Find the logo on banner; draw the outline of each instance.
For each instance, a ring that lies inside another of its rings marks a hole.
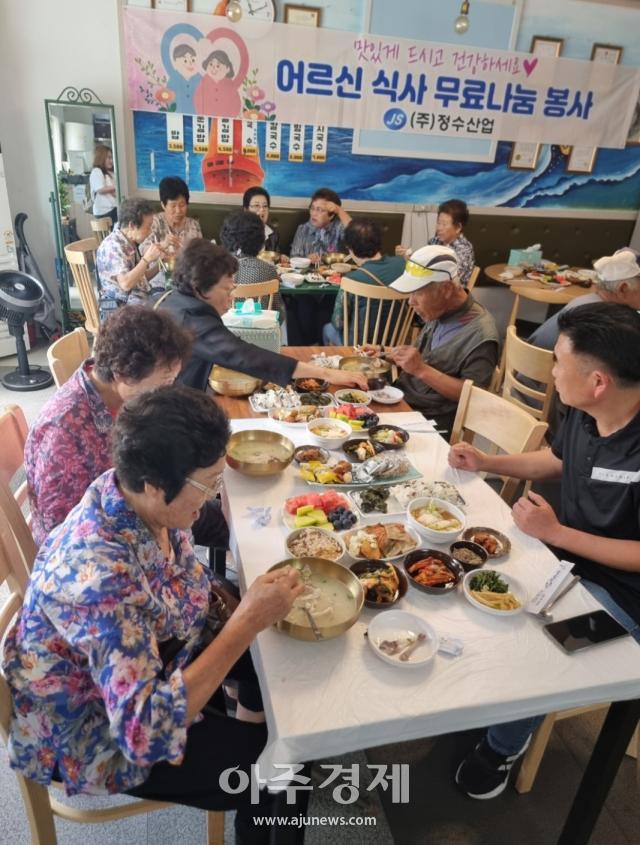
[[[218,132],[217,137],[217,152],[223,154],[229,154],[233,152],[233,120],[229,118],[217,118],[217,125]]]
[[[208,127],[209,119],[204,116],[195,116],[192,123],[193,143],[193,152],[198,153],[207,153],[209,148],[208,141],[209,128]]]
[[[327,126],[313,126],[312,151],[311,158],[312,162],[321,163],[325,163],[327,158]]]
[[[391,108],[386,111],[383,118],[384,125],[389,129],[396,131],[401,129],[407,124],[407,117],[402,108]]]
[[[180,114],[172,114],[168,113],[166,118],[167,122],[167,150],[174,152],[184,152],[184,147],[183,116]]]
[[[281,123],[271,122],[266,123],[265,154],[265,159],[272,161],[279,161],[281,157]]]
[[[288,158],[289,162],[302,162],[304,159],[304,140],[305,128],[303,124],[292,124],[290,128],[289,153]]]

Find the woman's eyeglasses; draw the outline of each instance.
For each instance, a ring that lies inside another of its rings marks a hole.
[[[255,204],[251,203],[248,207],[250,211],[256,211],[267,210],[269,209],[269,205],[265,203],[266,204]]]
[[[212,487],[205,485],[198,481],[190,477],[186,477],[185,481],[192,486],[205,494],[208,499],[212,499],[217,497],[221,490],[223,485],[223,476],[221,472],[216,479]]]

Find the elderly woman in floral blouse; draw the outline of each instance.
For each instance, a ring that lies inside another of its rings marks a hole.
[[[286,616],[302,587],[297,571],[287,569],[257,578],[232,614],[226,607],[207,568],[197,562],[186,533],[204,504],[219,488],[229,430],[224,414],[207,395],[184,387],[168,386],[140,395],[121,410],[114,431],[114,468],[99,476],[67,518],[49,537],[37,558],[20,616],[5,640],[4,672],[11,688],[14,708],[8,748],[12,767],[39,784],[61,779],[68,793],[125,793],[213,810],[237,807],[237,842],[268,842],[269,828],[253,828],[252,815],[269,807],[268,795],[261,795],[262,808],[250,807],[250,794],[228,795],[219,784],[220,773],[233,766],[248,773],[266,741],[265,725],[228,717],[220,700],[220,685],[227,676],[246,684],[255,679],[247,649],[257,633]]]

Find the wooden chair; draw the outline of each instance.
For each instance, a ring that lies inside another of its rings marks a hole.
[[[98,219],[93,217],[90,221],[90,227],[98,244],[100,244],[105,237],[112,231],[112,221],[110,217],[103,217]]]
[[[90,351],[87,333],[84,328],[80,327],[65,335],[53,343],[47,350],[47,360],[54,377],[56,386],[60,388],[70,377],[85,359],[89,357]]]
[[[539,348],[517,337],[515,326],[511,325],[507,329],[505,345],[505,366],[502,396],[540,420],[547,422],[554,389],[554,383],[551,373],[553,366],[553,351]],[[535,401],[535,406],[527,404],[522,397],[527,397]],[[532,381],[538,384],[539,388],[530,386]],[[523,381],[523,377],[528,381]]]
[[[352,280],[345,276],[341,283],[341,294],[343,298],[344,323],[343,330],[343,342],[345,346],[368,343],[395,346],[404,344],[409,333],[415,310],[409,305],[409,294],[400,293],[384,286],[372,285]],[[360,299],[366,301],[364,321],[361,332],[359,331],[360,307]],[[372,335],[370,332],[372,303],[378,304]],[[390,305],[382,326],[382,318],[386,303]]]
[[[261,301],[264,297],[268,297],[266,309],[270,311],[273,307],[273,299],[275,294],[279,291],[280,282],[277,278],[272,280],[250,284],[245,284],[237,285],[233,293],[233,298],[242,300],[250,298],[257,299]]]
[[[468,283],[466,287],[467,287],[467,291],[471,292],[475,286],[479,277],[480,273],[480,267],[476,265],[474,267]]]
[[[540,447],[548,426],[546,422],[538,421],[529,413],[503,398],[473,385],[472,380],[466,380],[463,387],[450,439],[452,445],[462,440],[472,442],[476,435],[488,441],[497,449],[509,454],[517,454],[536,450]],[[504,478],[500,494],[507,503],[511,504],[519,483],[518,479]]]
[[[64,251],[75,282],[78,288],[85,316],[85,327],[88,333],[95,336],[98,332],[100,323],[98,303],[95,288],[95,280],[91,269],[95,266],[95,255],[97,247],[97,242],[95,238],[87,238],[65,246]],[[91,259],[91,266],[88,260]]]
[[[79,809],[60,802],[52,795],[47,787],[29,780],[16,771],[15,773],[23,800],[30,829],[32,845],[57,845],[54,816],[77,823],[105,823],[170,807],[172,803],[147,800],[136,800],[123,805],[97,809]],[[9,597],[0,608],[0,641],[2,641],[9,626],[22,604],[28,580],[27,573],[23,566],[23,556],[15,534],[15,527],[5,509],[9,503],[6,490],[0,484],[0,586],[6,585],[9,591]],[[12,711],[11,689],[0,672],[0,734],[6,745],[8,740]],[[224,845],[224,812],[207,812],[207,845]]]
[[[37,549],[29,526],[30,518],[24,511],[27,507],[27,479],[22,479],[12,493],[12,485],[18,473],[24,473],[24,449],[28,432],[28,425],[22,409],[16,405],[9,405],[0,414],[0,442],[3,446],[0,450],[0,492],[2,511],[11,527],[22,554],[24,568],[26,573],[30,572]]]

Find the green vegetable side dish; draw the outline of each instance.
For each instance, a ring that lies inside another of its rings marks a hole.
[[[496,571],[483,571],[476,574],[470,581],[470,589],[474,591],[485,591],[499,593],[504,593],[508,592],[508,585]]]
[[[359,494],[359,502],[361,510],[365,513],[376,512],[387,513],[387,503],[390,493],[388,488],[381,488],[370,488],[366,489]]]
[[[363,403],[366,399],[366,395],[361,393],[351,392],[340,393],[340,401],[343,403],[347,403],[358,404]]]

